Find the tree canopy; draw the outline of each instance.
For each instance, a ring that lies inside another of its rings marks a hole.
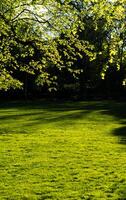
[[[0,7],[0,89],[5,90],[12,88],[22,88],[25,80],[21,77],[25,74],[29,74],[35,77],[36,84],[41,85],[46,84],[50,90],[53,89],[57,89],[58,79],[58,75],[62,76],[62,72],[68,73],[76,79],[79,79],[79,83],[84,88],[87,84],[96,82],[107,77],[108,72],[112,70],[119,71],[121,75],[120,84],[125,85],[126,57],[126,0],[78,0],[80,1],[72,0],[10,0],[2,0]]]

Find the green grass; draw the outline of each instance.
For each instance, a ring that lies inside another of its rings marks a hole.
[[[66,102],[62,103],[56,102],[46,102],[40,101],[36,102],[21,102],[1,103],[0,106],[0,200],[8,199],[9,200],[52,200],[79,200],[83,199],[90,200],[95,200],[99,199],[104,200],[122,200],[126,199],[126,103],[110,102]]]

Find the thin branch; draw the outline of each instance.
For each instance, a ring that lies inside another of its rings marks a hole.
[[[5,14],[13,9],[14,10],[20,7],[29,6],[29,4],[27,3],[23,3],[25,4],[18,5],[12,8],[7,9],[4,13]]]
[[[26,11],[26,9],[24,9],[19,13],[11,20],[12,22],[16,20],[14,19],[17,19],[20,15]]]

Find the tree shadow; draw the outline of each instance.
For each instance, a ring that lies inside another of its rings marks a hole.
[[[29,129],[38,125],[51,125],[55,124],[59,126],[71,126],[76,123],[77,120],[80,119],[84,118],[85,119],[88,115],[94,111],[100,111],[108,108],[106,102],[75,102],[54,102],[49,101],[47,102],[43,101],[39,101],[35,102],[30,101],[28,102],[16,102],[4,103],[0,104],[0,134],[6,135],[10,133],[15,133],[17,128],[22,128],[22,132],[22,134],[24,129]],[[8,125],[6,126],[8,127],[1,127],[3,123]],[[21,133],[18,129],[17,133]],[[95,121],[99,119],[94,119],[94,121]],[[11,124],[10,128],[9,124]]]
[[[119,122],[120,126],[119,128],[115,128],[112,132],[113,135],[118,137],[118,142],[121,144],[126,144],[126,103],[124,102],[116,102],[111,106],[110,105],[109,109],[102,112],[104,114],[114,116],[117,121]]]
[[[42,124],[40,125],[47,124],[51,124],[55,123],[60,125],[65,124],[65,126],[71,125],[75,123],[77,119],[84,119],[92,113],[96,111],[103,115],[110,116],[114,117],[119,123],[121,127],[113,130],[112,134],[119,137],[119,143],[126,144],[126,103],[124,102],[105,101],[83,102],[68,102],[46,101],[48,102],[42,101],[33,102],[35,101],[29,101],[27,102],[13,102],[7,103],[5,102],[0,104],[0,124],[4,123],[15,122],[19,123],[18,125],[23,127],[23,129],[37,125]],[[94,118],[94,120],[92,116],[92,122],[93,120],[100,123],[100,118]],[[9,131],[5,131],[8,129],[2,132],[8,134]],[[20,122],[20,120],[23,120],[24,118],[24,122]],[[107,120],[106,118],[106,124],[107,122],[108,118]],[[105,121],[105,116],[104,119]]]
[[[4,102],[0,102],[0,110],[2,110],[3,108],[4,112],[5,112],[7,108],[7,112],[9,111],[8,109],[25,110],[23,109],[27,110],[31,109],[34,110],[39,109],[55,111],[65,111],[82,109],[86,108],[85,109],[90,111],[91,110],[97,110],[107,108],[107,107],[109,104],[109,102],[107,101],[93,101],[87,102],[81,101],[77,102],[71,101],[44,101],[40,100],[41,101],[22,101]]]
[[[113,131],[113,134],[118,137],[118,142],[121,144],[126,144],[126,124],[125,126],[123,125],[122,127],[118,128]]]

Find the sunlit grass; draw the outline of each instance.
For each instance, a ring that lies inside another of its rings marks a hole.
[[[91,199],[95,200],[99,199],[110,200],[126,199],[126,126],[125,128],[126,120],[126,103],[104,102],[68,102],[64,103],[52,102],[29,102],[25,103],[21,102],[16,102],[14,103],[1,103],[0,110],[0,195],[0,199],[19,200],[17,199],[40,200],[48,199],[59,200],[65,200],[70,199],[77,200],[84,199],[88,200]]]

